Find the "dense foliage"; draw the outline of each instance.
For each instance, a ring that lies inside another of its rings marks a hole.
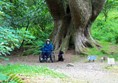
[[[52,19],[49,12],[48,13],[48,9],[44,0],[25,0],[3,0],[1,1],[0,2],[0,31],[1,29],[0,35],[1,39],[0,40],[0,55],[3,55],[10,54],[10,52],[17,48],[20,48],[22,46],[24,47],[28,50],[27,53],[30,50],[30,54],[31,53],[33,52],[38,53],[39,49],[39,45],[41,45],[44,40],[48,37],[51,32],[52,24]],[[27,48],[31,48],[30,49],[27,49]],[[34,50],[31,51],[31,50],[32,49]]]
[[[35,37],[31,35],[28,31],[24,31],[23,29],[18,30],[20,29],[14,30],[13,28],[9,27],[0,27],[1,32],[0,33],[0,55],[3,55],[10,54],[10,52],[14,50],[17,46],[18,49],[20,47],[23,40],[27,42],[31,42],[31,39],[34,39]]]
[[[25,49],[24,53],[27,55],[32,54],[38,54],[39,52],[39,48],[43,43],[49,36],[51,33],[53,29],[53,21],[45,1],[43,0],[0,0],[0,55],[3,55],[10,54],[10,52],[17,48],[20,48],[21,46]],[[92,34],[94,38],[100,41],[118,43],[118,28],[117,30],[118,23],[118,6],[117,8],[118,1],[116,0],[107,0],[107,2],[102,12],[97,19],[93,24],[92,29]]]
[[[118,5],[117,7],[118,1],[116,0],[108,0],[106,5],[105,6],[104,10],[102,12],[98,17],[94,23],[93,22],[92,30],[92,34],[94,38],[100,41],[110,42],[114,43],[118,43],[118,34],[117,36],[118,32],[118,28],[117,30],[118,26],[117,28],[118,24]],[[107,17],[106,19],[105,10],[107,13]]]

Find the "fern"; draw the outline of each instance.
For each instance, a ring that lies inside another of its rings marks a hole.
[[[10,73],[5,75],[0,73],[0,83],[25,83],[21,80],[22,79],[17,76],[17,75]]]
[[[23,40],[28,41],[26,42],[31,42],[31,39],[34,39],[35,37],[31,35],[29,31],[24,31],[26,30],[20,29],[16,30],[11,27],[0,27],[0,31],[1,29],[0,34],[0,55],[4,55],[11,54],[9,53],[15,49],[15,48],[19,48],[20,47]]]

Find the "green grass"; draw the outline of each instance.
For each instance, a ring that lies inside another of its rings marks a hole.
[[[66,77],[67,76],[61,73],[55,72],[55,71],[50,69],[46,67],[36,66],[32,66],[17,64],[10,64],[3,66],[4,65],[0,65],[0,73],[6,74],[10,73],[17,74],[21,74],[30,76],[37,75],[48,76],[62,78]]]
[[[118,61],[118,44],[115,44],[107,42],[100,42],[100,45],[103,47],[99,49],[95,48],[90,48],[87,50],[87,54],[90,55],[97,55],[98,57],[99,58],[103,56],[107,56],[111,58],[115,58],[116,61]]]
[[[115,8],[111,9],[108,13],[108,17],[106,21],[105,22],[105,17],[102,12],[101,14],[100,12],[100,14],[95,21],[92,26],[91,32],[94,39],[98,40],[100,44],[100,45],[103,47],[99,49],[95,48],[87,49],[88,51],[87,50],[88,55],[97,55],[98,57],[99,58],[103,56],[106,56],[114,58],[118,61],[118,34],[117,36],[118,32],[118,8]]]
[[[100,13],[100,14],[95,21],[92,26],[92,29],[91,30],[93,38],[98,40],[101,41],[105,42],[103,41],[107,42],[118,43],[118,34],[117,36],[118,32],[118,26],[117,28],[118,24],[118,10],[117,9],[113,9],[109,11],[107,20],[105,21],[103,13]]]

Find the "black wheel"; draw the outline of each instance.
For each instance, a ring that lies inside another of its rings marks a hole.
[[[55,62],[55,55],[53,51],[50,58],[51,62]]]
[[[40,54],[39,57],[39,62],[43,62],[42,54]]]
[[[55,62],[55,55],[53,51],[50,56],[46,59],[46,56],[44,60],[43,61],[42,54],[39,55],[39,62]]]

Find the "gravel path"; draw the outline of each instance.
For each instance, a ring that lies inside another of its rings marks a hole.
[[[10,57],[10,63],[19,63],[31,65],[37,65],[46,66],[50,68],[55,70],[56,71],[61,72],[65,74],[71,78],[74,78],[75,79],[84,81],[84,83],[118,83],[118,72],[116,73],[105,69],[106,66],[108,66],[106,62],[102,63],[98,61],[96,62],[87,62],[80,60],[81,61],[72,62],[74,61],[69,59],[73,57],[71,57],[63,62],[47,63],[39,63],[37,60],[38,56],[30,56],[26,57]],[[59,83],[61,82],[57,82],[55,83]],[[4,63],[5,62],[1,63],[4,64]],[[70,64],[70,66],[67,65]],[[115,65],[118,66],[118,64]],[[70,83],[69,81],[68,83]],[[75,83],[77,83],[76,81]]]
[[[106,70],[102,68],[105,67],[105,64],[93,63],[73,63],[74,65],[74,67],[67,67],[66,66],[64,67],[59,66],[61,67],[58,66],[58,68],[56,70],[64,73],[69,76],[80,80],[84,80],[88,83],[118,83],[118,73],[114,73]]]

